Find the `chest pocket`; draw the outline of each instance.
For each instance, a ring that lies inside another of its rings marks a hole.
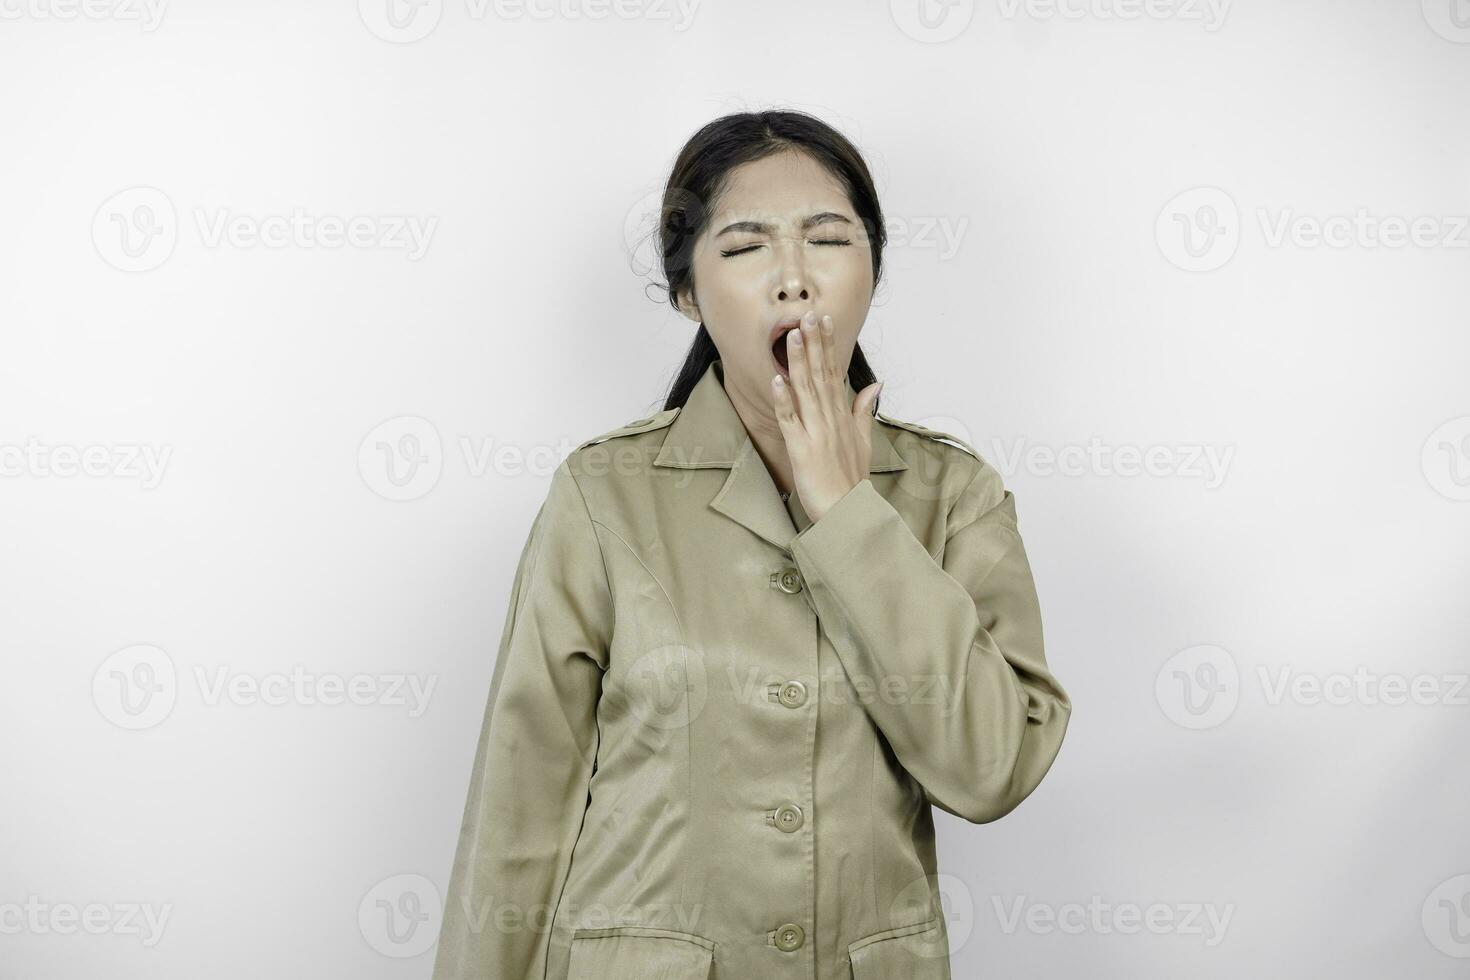
[[[677,931],[645,927],[612,927],[593,929],[576,929],[571,940],[568,980],[708,980],[713,960],[714,942],[699,936]]]
[[[888,930],[856,941],[848,945],[853,980],[951,980],[947,945],[939,928],[939,920],[935,918],[924,923]]]

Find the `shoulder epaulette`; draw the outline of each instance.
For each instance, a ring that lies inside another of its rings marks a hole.
[[[610,439],[651,431],[668,426],[680,411],[679,406],[656,413],[648,417],[630,422],[588,440],[577,447],[579,450]]]
[[[883,423],[910,431],[930,439],[954,445],[979,460],[983,461],[978,452],[968,443],[958,437],[911,422],[902,421],[885,416],[880,413],[875,413],[875,418]]]

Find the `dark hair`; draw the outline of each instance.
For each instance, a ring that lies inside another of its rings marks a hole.
[[[876,190],[866,163],[848,139],[820,119],[798,111],[772,110],[725,115],[706,124],[686,142],[676,159],[664,191],[658,225],[659,254],[671,304],[678,310],[677,295],[691,285],[694,244],[704,229],[733,169],[785,150],[805,150],[827,168],[844,187],[871,247],[874,289],[881,275],[883,250],[887,238]],[[663,410],[684,406],[693,388],[719,353],[703,322],[667,395]],[[854,345],[847,378],[857,392],[877,380],[860,346]]]

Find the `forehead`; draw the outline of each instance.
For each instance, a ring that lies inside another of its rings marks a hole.
[[[740,166],[731,171],[723,193],[715,204],[715,217],[762,218],[778,221],[794,221],[816,211],[827,210],[850,214],[851,208],[843,186],[833,174],[808,154],[800,152],[781,152]]]

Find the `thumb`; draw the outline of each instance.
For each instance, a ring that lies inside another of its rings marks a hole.
[[[855,397],[853,405],[853,415],[860,417],[866,416],[871,419],[875,412],[874,406],[884,382],[879,381],[867,386]]]

